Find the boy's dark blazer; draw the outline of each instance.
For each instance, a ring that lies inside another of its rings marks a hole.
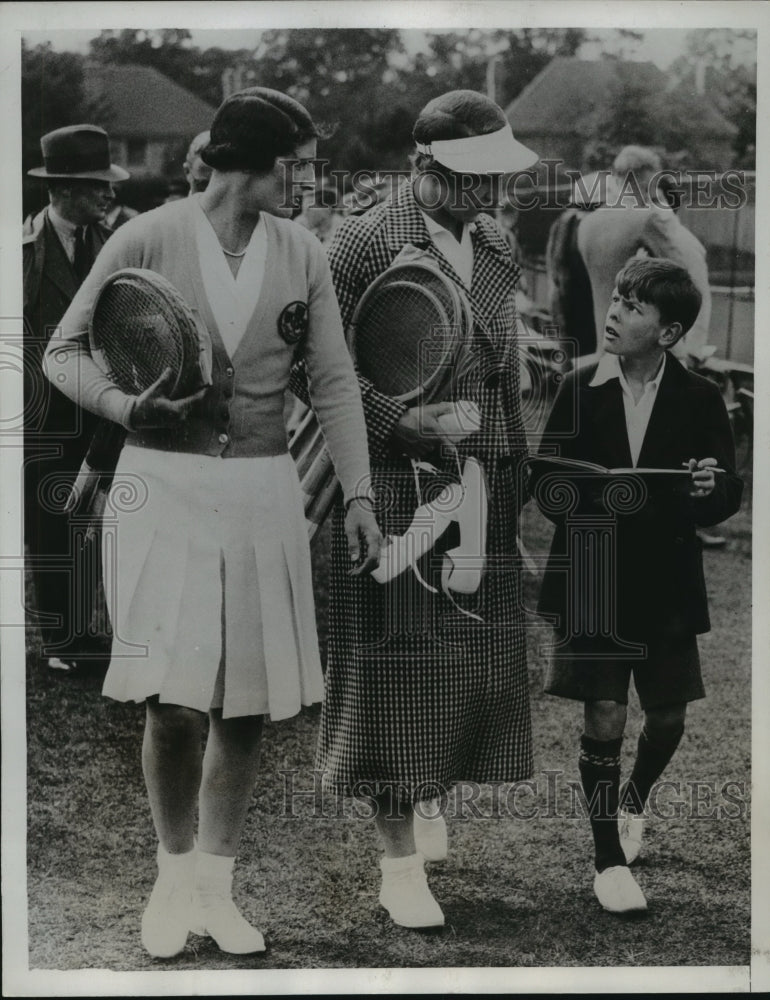
[[[716,489],[706,498],[689,497],[688,484],[677,490],[648,478],[648,495],[640,510],[615,515],[618,634],[624,640],[691,635],[710,630],[701,543],[695,529],[715,524],[737,512],[744,484],[736,474],[733,436],[724,403],[716,384],[686,369],[669,353],[637,464],[641,467],[679,469],[688,459],[713,457],[725,472],[716,474]],[[632,466],[620,381],[616,377],[594,387],[589,385],[598,367],[594,365],[583,371],[568,375],[556,399],[541,442],[539,451],[594,462],[611,469]],[[540,505],[556,526],[537,611],[555,618],[556,631],[563,633],[567,609],[569,574],[564,571],[569,525],[564,516],[556,516]],[[606,512],[606,508],[584,496],[574,517],[583,512]]]

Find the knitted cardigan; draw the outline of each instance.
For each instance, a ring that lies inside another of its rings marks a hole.
[[[264,214],[269,252],[261,292],[245,334],[232,358],[228,356],[204,292],[194,228],[193,203],[188,199],[173,202],[129,221],[109,239],[88,277],[79,290],[46,351],[46,373],[64,393],[84,407],[129,428],[128,444],[166,450],[235,457],[250,457],[283,454],[288,449],[283,414],[285,392],[292,363],[300,355],[304,357],[310,377],[311,396],[346,498],[360,491],[368,475],[368,448],[358,383],[344,337],[328,264],[319,240],[291,221]],[[178,428],[132,430],[130,420],[135,397],[126,395],[102,374],[88,353],[88,322],[96,295],[106,279],[118,269],[128,267],[156,270],[175,286],[210,333],[212,345],[212,385],[203,401]]]

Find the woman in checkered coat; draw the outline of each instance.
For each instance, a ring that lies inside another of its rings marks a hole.
[[[459,446],[460,458],[473,455],[483,464],[489,500],[487,562],[481,586],[475,594],[452,601],[441,590],[442,553],[454,544],[446,538],[419,562],[420,575],[438,591],[432,594],[409,570],[388,584],[350,575],[341,508],[335,511],[328,666],[318,756],[326,787],[349,795],[374,797],[378,807],[377,824],[384,842],[382,902],[397,923],[415,928],[443,924],[443,914],[427,887],[422,856],[442,854],[443,819],[426,819],[417,805],[437,798],[454,782],[511,782],[531,776],[531,732],[524,630],[517,565],[517,518],[523,498],[521,460],[527,452],[520,406],[514,294],[517,275],[507,244],[481,206],[495,204],[494,175],[525,168],[537,156],[515,141],[501,108],[472,91],[454,91],[429,102],[412,130],[417,146],[414,175],[389,200],[344,223],[328,253],[345,327],[365,290],[408,245],[423,250],[469,297],[473,315],[473,385],[457,391],[456,399],[474,398],[482,413],[482,428]],[[419,504],[410,457],[420,457],[442,469],[444,484],[458,469],[448,449],[437,448],[437,417],[448,408],[438,403],[412,410],[361,379],[379,521],[384,534],[403,534]],[[437,478],[426,474],[421,484],[424,502]],[[438,190],[450,195],[436,208],[424,212],[417,204],[436,205]],[[462,185],[460,173],[475,175]]]

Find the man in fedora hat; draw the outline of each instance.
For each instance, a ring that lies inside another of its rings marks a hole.
[[[76,541],[69,517],[63,512],[61,500],[85,456],[97,419],[73,404],[42,373],[42,357],[48,342],[111,231],[102,223],[113,199],[112,182],[128,179],[129,173],[110,162],[108,133],[94,125],[75,125],[57,129],[41,137],[43,164],[27,173],[46,180],[50,203],[35,219],[23,242],[25,349],[24,370],[25,539],[29,547],[44,654],[50,668],[69,671],[104,654],[89,629],[96,590],[98,560]]]

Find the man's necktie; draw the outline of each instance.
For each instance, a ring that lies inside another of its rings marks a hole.
[[[75,273],[79,282],[83,281],[90,269],[92,261],[91,261],[86,239],[86,227],[82,226],[78,226],[75,230],[75,248],[73,265]]]

